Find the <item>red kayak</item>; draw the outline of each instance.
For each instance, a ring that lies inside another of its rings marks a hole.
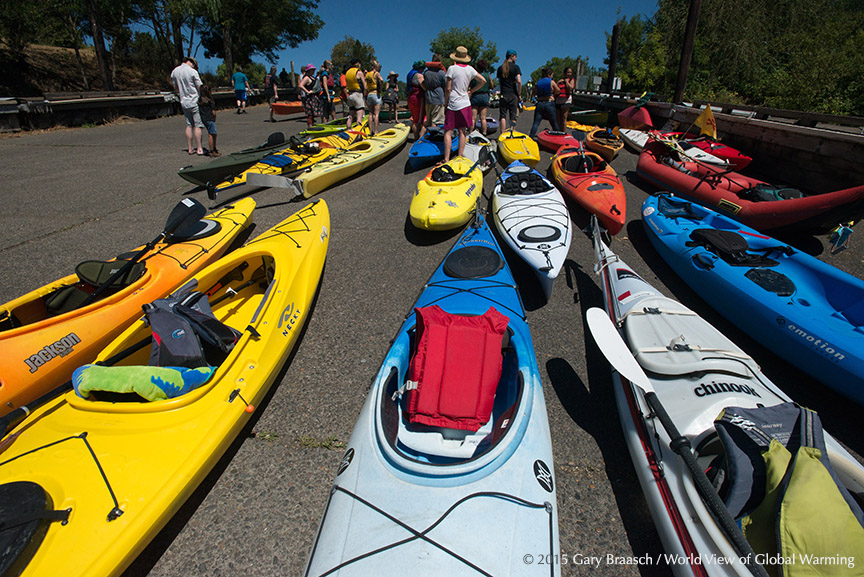
[[[649,130],[653,127],[650,115],[646,109],[640,106],[633,105],[622,110],[617,116],[620,128],[643,130]]]
[[[704,136],[696,136],[678,132],[664,133],[664,135],[673,137],[681,141],[685,141],[700,149],[728,162],[730,168],[736,171],[744,170],[752,161],[752,158],[732,147]]]
[[[677,153],[661,142],[649,141],[642,150],[637,165],[637,172],[643,178],[664,190],[668,190],[732,217],[748,226],[763,231],[799,231],[814,234],[826,234],[842,222],[859,221],[864,215],[864,186],[819,194],[806,194],[793,188],[770,184],[735,172],[729,172],[705,164],[681,160]]]
[[[551,171],[554,179],[562,193],[579,204],[589,212],[597,215],[599,220],[612,236],[617,234],[624,226],[626,215],[626,195],[624,187],[613,168],[598,154],[572,147],[563,147],[552,159]]]
[[[272,106],[274,114],[283,115],[287,115],[301,113],[304,111],[303,104],[301,101],[276,101]]]
[[[551,152],[557,152],[563,146],[581,147],[581,145],[571,134],[561,131],[554,131],[545,129],[537,134],[537,141],[540,147]]]

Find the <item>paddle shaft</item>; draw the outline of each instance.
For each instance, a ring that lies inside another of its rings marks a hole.
[[[754,576],[761,577],[768,577],[768,573],[762,565],[756,561],[756,554],[743,534],[694,456],[690,442],[685,436],[681,435],[662,403],[654,392],[647,392],[644,396],[647,404],[660,421],[670,438],[669,447],[680,456],[689,470],[699,493],[713,517],[738,553],[745,560],[745,564]]]

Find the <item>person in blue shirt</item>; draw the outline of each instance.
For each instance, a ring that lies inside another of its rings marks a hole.
[[[237,71],[232,75],[232,79],[234,86],[237,108],[237,114],[246,113],[247,92],[249,89],[248,77],[242,72],[242,67],[237,65]]]
[[[536,105],[534,118],[530,136],[532,139],[536,139],[538,130],[543,119],[548,120],[551,125],[553,130],[558,130],[555,105],[555,99],[560,91],[557,83],[552,82],[553,70],[547,67],[542,70],[542,77],[533,88],[533,95],[536,96]]]

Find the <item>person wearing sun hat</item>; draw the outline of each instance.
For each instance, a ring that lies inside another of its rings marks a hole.
[[[473,67],[468,64],[471,60],[466,47],[458,46],[455,52],[451,53],[450,57],[455,63],[448,68],[446,75],[445,96],[447,103],[444,126],[444,162],[448,162],[450,158],[453,129],[458,130],[459,137],[458,155],[462,157],[468,133],[472,124],[472,118],[470,98],[473,91],[485,85],[486,81]],[[471,82],[475,79],[479,82],[471,89]]]
[[[314,125],[315,118],[323,116],[320,100],[315,93],[314,86],[316,81],[315,76],[316,67],[310,63],[305,65],[301,69],[303,74],[298,85],[301,100],[303,103],[304,109],[307,119],[307,125],[310,127]]]
[[[518,115],[522,84],[520,67],[516,64],[517,56],[516,50],[507,50],[504,63],[498,68],[497,73],[498,84],[500,88],[500,130],[502,134],[507,128],[508,116],[512,124],[510,128],[514,128]]]
[[[387,78],[387,83],[384,90],[384,94],[382,100],[388,107],[390,122],[397,122],[397,107],[399,99],[398,90],[398,73],[391,70]]]

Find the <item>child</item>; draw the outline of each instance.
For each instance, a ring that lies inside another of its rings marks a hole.
[[[199,88],[199,101],[198,106],[201,119],[207,130],[209,145],[209,157],[219,157],[221,154],[216,147],[217,132],[215,120],[216,116],[215,109],[215,102],[212,96],[210,87],[202,84]]]

